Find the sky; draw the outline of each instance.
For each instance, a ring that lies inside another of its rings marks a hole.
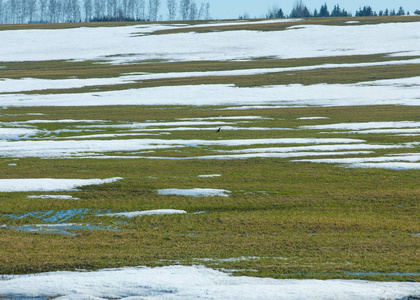
[[[258,17],[265,16],[269,8],[276,5],[284,10],[285,14],[289,14],[296,0],[201,0],[196,0],[197,3],[204,2],[210,3],[210,10],[212,18],[217,19],[234,19],[246,12],[252,17]],[[325,2],[331,12],[334,5],[339,4],[341,8],[345,9],[354,15],[357,9],[366,5],[369,5],[376,11],[388,9],[396,9],[401,6],[412,15],[415,9],[420,9],[420,0],[302,0],[311,11],[319,9]]]

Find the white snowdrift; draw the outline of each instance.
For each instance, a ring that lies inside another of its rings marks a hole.
[[[107,183],[111,183],[123,179],[119,177],[103,179],[53,179],[49,178],[31,179],[0,179],[0,192],[26,192],[33,191],[31,192],[58,191],[71,191],[77,189],[75,188],[91,185],[98,185]]]
[[[223,197],[229,197],[229,193],[231,193],[232,192],[226,190],[220,189],[199,188],[189,189],[182,189],[175,188],[171,189],[162,189],[158,190],[158,194],[161,195],[176,195],[183,196],[204,197],[212,197],[216,196]]]
[[[0,106],[5,107],[69,106],[100,106],[123,105],[193,105],[197,106],[206,105],[254,105],[311,106],[355,106],[378,105],[408,105],[415,106],[419,105],[420,91],[418,84],[420,77],[411,77],[413,78],[395,79],[366,82],[355,84],[319,84],[304,86],[299,84],[256,87],[239,87],[229,84],[189,85],[179,86],[164,86],[147,88],[76,94],[43,95],[37,94],[32,95],[16,94],[0,94]],[[405,85],[400,84],[405,81]]]
[[[314,300],[352,299],[365,300],[398,299],[409,296],[420,296],[420,284],[404,282],[375,282],[352,280],[279,280],[266,278],[234,277],[218,271],[198,266],[193,267],[171,266],[172,267],[152,268],[141,267],[135,268],[108,269],[91,272],[56,272],[31,275],[11,276],[9,280],[0,280],[0,295],[27,297],[42,296],[48,297],[62,296],[58,299],[157,299],[252,299]]]
[[[308,159],[294,160],[297,161],[303,161],[317,163],[326,163],[343,164],[353,168],[374,168],[395,169],[397,170],[420,169],[420,153],[404,153],[402,154],[392,155],[376,157],[367,157],[347,158],[313,159]]]
[[[78,198],[74,198],[73,196],[69,195],[28,195],[27,198],[30,199],[51,199],[68,200],[78,200]]]
[[[179,214],[183,214],[187,213],[187,212],[183,210],[165,209],[159,209],[157,210],[137,211],[130,212],[112,213],[100,215],[100,216],[121,217],[131,218],[139,216],[152,215],[162,215]]]
[[[420,128],[420,122],[410,121],[401,121],[397,122],[374,122],[352,123],[347,123],[329,124],[323,125],[303,126],[299,128],[306,129],[324,129],[347,130],[360,130],[381,129],[385,129],[408,128]]]

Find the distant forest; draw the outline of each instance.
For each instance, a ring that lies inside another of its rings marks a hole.
[[[286,15],[284,11],[276,5],[269,9],[265,17],[268,18],[299,18],[322,17],[350,17],[353,15],[346,10],[341,8],[338,4],[334,6],[331,12],[328,8],[327,4],[322,5],[319,9],[315,9],[312,13],[308,8],[302,0],[296,1],[292,10],[289,15]],[[398,10],[392,9],[379,10],[378,12],[373,10],[371,6],[365,6],[356,11],[355,16],[358,17],[383,16],[393,16],[410,15],[410,12],[404,10],[401,5]],[[248,13],[246,13],[238,17],[241,19],[249,19],[250,17]],[[417,9],[414,14],[420,15],[420,10]]]
[[[210,19],[210,3],[203,3],[197,4],[195,0],[151,0],[0,0],[0,24],[50,23],[92,22],[125,21],[150,21],[173,20],[193,20]],[[166,12],[164,15],[160,14],[161,8],[164,8]]]
[[[0,0],[0,24],[50,23],[93,22],[134,21],[192,20],[210,20],[210,4],[206,2],[197,3],[196,0]],[[286,14],[280,7],[274,6],[268,10],[265,18],[287,18],[334,17],[349,17],[353,15],[336,4],[330,12],[326,4],[311,12],[302,0],[297,0],[290,14]],[[369,6],[365,6],[356,11],[355,16],[381,16],[410,15],[401,6],[398,10],[390,9],[375,11]],[[238,17],[242,19],[250,19],[250,15],[246,13]],[[418,9],[413,14],[420,14]]]

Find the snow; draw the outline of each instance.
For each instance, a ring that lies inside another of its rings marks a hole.
[[[121,217],[131,218],[139,216],[152,215],[160,215],[183,214],[187,213],[187,212],[183,210],[165,209],[159,209],[157,210],[138,211],[126,212],[116,213],[112,213],[100,215],[100,216]]]
[[[355,130],[378,129],[382,129],[386,128],[390,129],[401,128],[420,128],[420,122],[412,121],[401,121],[397,122],[373,122],[351,123],[347,123],[329,124],[323,125],[303,126],[299,128],[306,129],[326,129],[347,130]]]
[[[59,120],[31,120],[16,122],[8,123],[11,124],[30,124],[49,123],[57,123],[61,124],[68,123],[105,123],[110,121],[102,120],[89,120],[83,119],[79,120],[73,119],[61,119]]]
[[[362,150],[385,149],[393,149],[397,148],[410,147],[406,145],[386,145],[364,144],[330,144],[328,145],[319,145],[307,146],[285,147],[256,148],[236,150],[230,150],[218,151],[225,153],[271,153],[275,152],[282,153],[294,152],[305,151],[326,151],[349,150]]]
[[[398,154],[376,157],[366,157],[348,158],[314,159],[309,159],[295,160],[298,161],[303,161],[317,163],[325,163],[344,164],[350,167],[355,168],[380,168],[401,170],[404,169],[419,169],[420,163],[420,153],[404,153],[402,154]]]
[[[325,119],[329,119],[329,117],[299,117],[301,118],[297,118],[297,120],[318,120]]]
[[[80,88],[88,86],[113,85],[118,84],[122,84],[133,83],[134,81],[124,77],[120,77],[116,78],[96,78],[76,79],[72,78],[64,79],[57,79],[53,80],[49,79],[29,78],[15,79],[0,79],[0,89],[1,93],[12,92],[22,92],[36,90],[59,89],[65,89]]]
[[[18,128],[0,128],[0,140],[18,140],[23,138],[27,138],[31,136],[36,135],[39,131],[34,129]]]
[[[420,89],[414,83],[414,81],[420,82],[420,77],[404,78],[407,85],[401,85],[401,80],[394,79],[366,82],[355,84],[319,84],[303,86],[299,84],[256,87],[237,87],[231,84],[186,85],[180,86],[167,86],[100,92],[94,92],[79,94],[61,94],[57,95],[51,94],[46,95],[0,94],[0,106],[5,107],[71,106],[99,106],[122,105],[210,105],[215,106],[226,105],[272,105],[295,106],[355,106],[378,105],[409,105],[414,106],[418,105],[420,97]]]
[[[366,163],[350,164],[349,167],[356,168],[378,168],[385,169],[404,170],[412,170],[417,169],[415,170],[420,170],[420,163],[415,163],[395,162],[385,162],[383,163]]]
[[[252,300],[263,299],[308,300],[317,299],[321,300],[344,299],[374,300],[387,299],[399,299],[409,296],[418,296],[420,292],[420,284],[413,282],[377,282],[354,280],[278,280],[278,279],[229,276],[225,273],[200,266],[171,266],[156,268],[139,267],[115,269],[106,269],[93,272],[54,272],[29,275],[5,276],[6,280],[0,280],[0,293],[9,297],[60,297],[55,299],[69,300],[74,299],[176,299],[244,299]]]
[[[177,120],[188,121],[198,121],[217,120],[263,120],[272,119],[270,118],[258,116],[222,116],[218,117],[214,117],[198,118],[182,118]]]
[[[0,141],[0,157],[30,157],[53,158],[61,158],[78,157],[86,155],[97,155],[105,152],[118,151],[135,151],[178,148],[183,147],[214,146],[230,146],[280,144],[324,144],[329,143],[333,144],[338,143],[361,143],[366,141],[354,139],[292,138],[262,139],[218,140],[187,140],[139,139],[117,140],[54,140],[20,141],[12,142]]]
[[[278,152],[270,153],[272,152],[256,153],[237,154],[223,155],[213,155],[193,157],[174,158],[179,160],[196,159],[210,159],[227,160],[236,159],[259,158],[293,158],[297,157],[318,156],[335,156],[350,155],[371,154],[374,152],[370,151],[344,151],[342,152],[298,152],[286,153]],[[175,159],[170,157],[164,158],[166,157],[148,157],[151,159]]]
[[[158,190],[158,194],[161,195],[174,195],[183,196],[204,197],[212,197],[216,196],[223,197],[229,197],[229,193],[232,193],[229,191],[221,189],[200,188],[186,189],[182,189],[174,188],[172,189],[162,189]]]
[[[69,200],[78,200],[78,198],[74,198],[73,196],[67,195],[28,195],[27,198],[32,199],[52,199]]]
[[[84,186],[105,184],[106,183],[110,183],[123,179],[119,177],[114,178],[100,179],[53,179],[49,178],[27,179],[0,179],[0,192],[26,192],[33,191],[31,192],[58,191],[71,191]]]
[[[215,60],[239,60],[263,57],[293,58],[310,57],[321,57],[347,55],[364,55],[382,53],[405,53],[402,55],[419,55],[420,43],[418,36],[418,23],[413,22],[368,25],[346,26],[304,25],[292,26],[287,30],[267,32],[243,30],[201,33],[179,33],[152,35],[144,35],[157,30],[175,28],[171,25],[162,25],[80,28],[53,30],[4,30],[0,32],[0,40],[8,40],[0,49],[1,61],[81,60],[103,60],[115,63],[122,63],[157,59],[174,61]],[[329,37],[329,42],[325,44],[325,36]]]

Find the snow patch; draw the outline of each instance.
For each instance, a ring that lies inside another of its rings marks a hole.
[[[231,276],[222,272],[199,266],[168,266],[170,267],[152,268],[142,267],[132,268],[108,269],[91,272],[54,272],[31,275],[17,275],[8,277],[8,280],[0,281],[0,288],[1,294],[10,297],[56,297],[60,295],[62,299],[119,299],[123,298],[150,299],[197,299],[201,298],[210,299],[245,299],[249,300],[266,299],[302,300],[353,299],[368,300],[391,299],[401,299],[408,296],[416,296],[420,294],[420,284],[415,282],[377,282],[353,280],[281,280],[277,279]]]
[[[19,140],[23,138],[27,138],[31,136],[36,135],[39,131],[34,129],[18,128],[0,128],[0,140]]]
[[[80,187],[92,185],[98,185],[102,184],[115,182],[123,178],[118,177],[113,178],[103,179],[53,179],[49,178],[35,179],[0,179],[0,192],[26,192],[35,191],[39,192],[50,191],[70,191],[75,190]]]
[[[175,188],[171,189],[162,189],[158,190],[158,194],[161,195],[174,195],[183,196],[204,197],[216,197],[214,196],[223,197],[229,197],[229,193],[231,193],[232,192],[226,190],[220,189],[201,188],[187,189],[180,189]]]
[[[337,106],[395,105],[417,106],[420,98],[420,89],[414,83],[420,81],[420,76],[401,80],[394,79],[366,82],[362,84],[319,84],[303,86],[298,84],[257,87],[240,87],[230,84],[189,85],[177,86],[164,86],[136,89],[120,90],[101,92],[92,92],[80,94],[62,94],[56,95],[52,94],[44,95],[0,94],[0,106],[7,107],[69,106],[101,106],[124,105],[205,105],[215,106],[250,105],[254,107],[260,105],[275,105],[282,107],[320,106],[324,107]],[[405,85],[399,84],[405,81]],[[411,87],[409,82],[413,82]]]
[[[51,199],[68,200],[78,200],[78,198],[74,198],[73,196],[67,195],[28,195],[27,198],[30,199]]]
[[[112,213],[100,215],[100,216],[119,217],[133,218],[133,217],[149,215],[161,215],[182,214],[186,214],[187,212],[183,210],[165,209],[160,209],[156,210],[138,211],[129,212],[113,213]]]

